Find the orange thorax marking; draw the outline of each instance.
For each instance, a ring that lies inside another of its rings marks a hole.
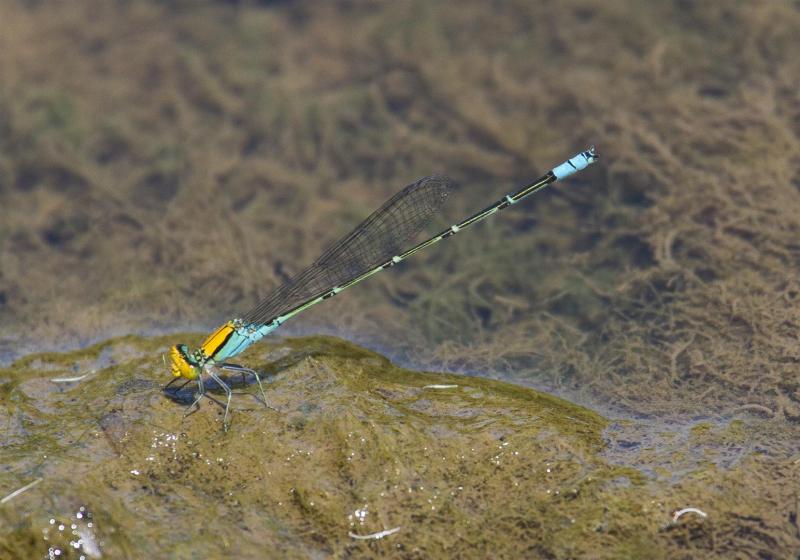
[[[207,358],[213,358],[217,352],[227,341],[234,332],[234,325],[230,321],[221,326],[208,337],[201,345],[201,349]]]

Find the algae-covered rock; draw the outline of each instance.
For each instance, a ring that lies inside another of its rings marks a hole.
[[[414,372],[397,367],[379,355],[333,338],[278,340],[249,351],[242,360],[264,374],[270,407],[264,407],[252,379],[228,378],[235,390],[231,428],[222,431],[222,408],[204,398],[198,411],[184,418],[185,407],[194,393],[188,387],[169,397],[160,388],[168,378],[160,356],[172,340],[125,337],[70,354],[42,354],[24,359],[0,373],[4,443],[0,487],[9,491],[39,481],[1,506],[0,558],[36,558],[60,551],[60,558],[133,558],[390,556],[404,558],[457,557],[662,557],[671,539],[707,535],[703,526],[665,533],[665,506],[643,491],[638,471],[609,465],[600,457],[606,420],[589,410],[529,389],[474,377]]]

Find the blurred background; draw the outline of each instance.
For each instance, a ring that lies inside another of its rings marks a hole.
[[[381,351],[403,365],[497,377],[546,389],[602,411],[654,417],[744,413],[794,424],[800,419],[798,321],[800,234],[800,3],[796,1],[728,2],[545,1],[463,2],[268,2],[108,1],[52,2],[0,1],[0,354],[4,361],[33,350],[79,347],[117,334],[206,330],[250,307],[405,185],[426,174],[445,173],[460,183],[437,226],[461,219],[594,143],[603,158],[597,165],[295,319],[279,334],[333,333]]]

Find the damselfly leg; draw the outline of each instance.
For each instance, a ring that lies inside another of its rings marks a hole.
[[[162,388],[162,391],[167,392],[171,392],[173,396],[177,397],[182,390],[189,384],[193,381],[190,379],[174,378]],[[179,380],[184,382],[178,386],[174,388],[170,391],[170,387]]]
[[[226,432],[229,426],[228,422],[230,405],[232,397],[232,391],[229,387],[214,370],[214,366],[210,367],[206,366],[206,371],[211,378],[226,392],[227,400],[224,409],[223,427]]]
[[[184,414],[184,418],[199,408],[199,402],[205,394],[205,389],[201,374],[196,377],[198,391],[197,392],[194,400],[189,406]]]
[[[239,365],[226,363],[224,364],[206,364],[194,380],[197,384],[197,391],[192,395],[193,399],[186,409],[184,418],[199,410],[199,402],[205,397],[221,407],[224,411],[223,426],[226,432],[229,426],[230,408],[233,392],[230,385],[222,377],[220,370],[241,374],[244,381],[246,374],[252,374],[258,384],[261,395],[261,400],[255,395],[251,395],[268,409],[277,410],[267,404],[265,392],[260,375],[254,370]],[[184,387],[193,381],[192,379],[186,380],[180,385],[175,384],[183,378],[174,378],[162,388],[172,399],[183,400],[179,394]],[[226,395],[226,401],[222,402],[210,395],[208,383],[202,380],[205,373]]]
[[[221,402],[206,391],[206,385],[199,376],[196,378],[197,386],[197,392],[192,395],[193,399],[191,403],[187,406],[183,416],[185,418],[199,410],[199,401],[204,397],[222,408],[223,410],[227,410],[226,404]],[[179,394],[184,387],[194,380],[186,380],[179,386],[169,391],[170,387],[180,378],[175,378],[163,387],[164,391],[169,394],[170,398],[178,401],[187,402]],[[224,391],[228,385],[218,382]]]
[[[275,410],[277,410],[268,404],[260,375],[254,370],[240,365],[228,363],[224,363],[220,366],[223,370],[240,373],[244,379],[245,374],[252,374],[257,382],[262,396],[262,401],[265,407]]]

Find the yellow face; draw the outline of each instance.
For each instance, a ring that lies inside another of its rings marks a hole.
[[[187,345],[179,344],[170,348],[170,358],[171,372],[174,377],[183,377],[187,379],[192,380],[197,378],[199,369],[189,355]]]

